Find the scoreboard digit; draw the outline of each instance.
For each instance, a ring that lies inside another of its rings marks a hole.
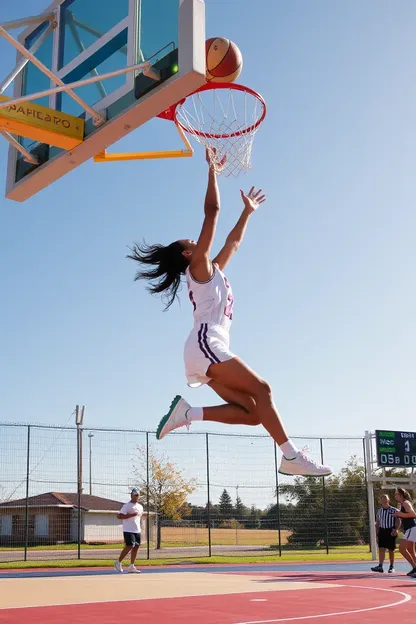
[[[404,432],[380,430],[376,430],[376,439],[377,461],[379,467],[395,467],[416,468],[416,432]]]

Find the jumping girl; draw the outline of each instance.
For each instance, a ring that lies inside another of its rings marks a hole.
[[[416,554],[415,550],[416,534],[416,513],[411,502],[411,497],[408,491],[402,488],[397,488],[395,494],[395,498],[398,503],[400,503],[400,511],[394,514],[397,517],[401,519],[404,535],[400,543],[399,548],[400,552],[407,561],[411,565],[411,569],[407,575],[416,578]]]
[[[232,323],[234,302],[231,287],[223,271],[242,241],[250,217],[266,199],[261,190],[251,189],[248,194],[240,191],[244,207],[238,222],[228,236],[224,246],[217,256],[211,261],[210,254],[220,210],[220,197],[215,173],[224,163],[212,162],[212,154],[206,153],[209,166],[208,183],[204,208],[204,220],[198,241],[187,239],[178,240],[167,246],[159,245],[134,244],[129,257],[142,265],[135,278],[151,280],[150,293],[168,295],[167,309],[176,298],[183,274],[186,279],[190,301],[193,307],[194,325],[185,344],[184,355],[186,376],[190,388],[208,384],[226,404],[209,407],[192,407],[180,396],[175,397],[167,414],[161,419],[156,435],[159,440],[173,430],[199,420],[235,425],[262,425],[280,447],[283,455],[278,472],[288,475],[324,476],[332,474],[331,468],[315,462],[289,440],[274,404],[269,384],[248,367],[241,359],[230,351],[230,328]]]

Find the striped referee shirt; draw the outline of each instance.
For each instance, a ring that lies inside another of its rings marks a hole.
[[[377,519],[380,528],[389,529],[394,529],[396,525],[396,518],[392,515],[398,511],[398,510],[392,506],[387,507],[389,508],[385,508],[381,507],[378,511],[377,514]]]

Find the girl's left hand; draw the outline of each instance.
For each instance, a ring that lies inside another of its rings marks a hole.
[[[245,207],[249,212],[254,212],[258,207],[258,206],[266,201],[266,196],[262,194],[262,189],[255,191],[255,187],[253,186],[247,195],[240,189],[241,196]]]

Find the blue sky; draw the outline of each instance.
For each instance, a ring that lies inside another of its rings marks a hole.
[[[414,325],[416,300],[414,282],[415,253],[416,71],[416,4],[411,0],[394,4],[388,0],[350,0],[345,3],[321,0],[211,2],[207,0],[207,36],[228,36],[238,44],[245,56],[241,82],[263,93],[268,105],[268,117],[255,140],[252,172],[237,179],[221,179],[222,210],[215,248],[219,248],[241,211],[239,188],[254,184],[266,190],[268,199],[249,224],[246,240],[227,271],[236,299],[231,348],[272,384],[277,404],[290,434],[359,434],[377,428],[415,429],[414,396],[416,331]],[[136,239],[167,243],[178,238],[195,238],[199,233],[207,174],[201,149],[192,160],[99,165],[89,162],[23,204],[0,199],[1,350],[0,355],[2,420],[64,424],[77,403],[87,405],[86,425],[154,429],[176,393],[183,394],[194,406],[217,402],[211,389],[193,390],[186,388],[182,357],[183,344],[193,321],[185,291],[181,303],[165,314],[161,301],[147,294],[144,283],[133,283],[135,267],[125,257],[128,245]],[[124,143],[128,150],[163,141],[167,124],[160,121],[129,137]],[[0,9],[0,22],[44,9],[45,2],[27,0]],[[3,42],[0,68],[4,76],[12,67],[14,56]],[[197,423],[194,430],[226,431],[225,427]],[[6,170],[6,142],[0,144],[1,169]]]

